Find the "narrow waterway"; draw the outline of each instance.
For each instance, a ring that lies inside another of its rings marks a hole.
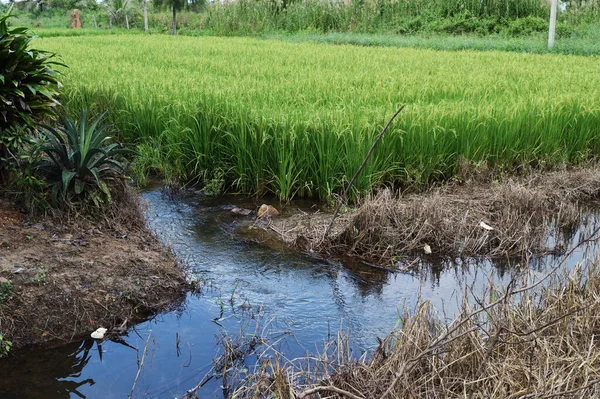
[[[135,382],[132,398],[178,398],[195,385],[211,368],[213,359],[218,352],[217,337],[254,333],[257,323],[268,342],[276,344],[279,351],[290,358],[318,351],[326,340],[341,329],[349,334],[352,349],[357,356],[376,346],[376,337],[383,337],[396,326],[399,314],[422,298],[451,314],[463,294],[465,285],[481,290],[489,280],[505,283],[517,266],[511,262],[492,263],[484,260],[443,261],[421,265],[410,273],[390,273],[370,267],[327,262],[287,250],[276,250],[236,234],[237,219],[230,214],[234,199],[206,201],[191,195],[172,198],[158,189],[143,194],[148,203],[147,216],[151,227],[163,242],[169,245],[187,267],[190,278],[201,282],[203,287],[198,293],[191,293],[177,308],[131,328],[121,342],[105,341],[100,347],[91,339],[48,350],[24,350],[0,362],[0,398],[128,398]],[[567,235],[572,245],[597,222],[590,213],[578,229],[561,233]],[[540,276],[561,258],[548,256],[531,262],[529,271]],[[212,378],[198,393],[201,398],[222,397],[221,381]],[[574,252],[565,266],[570,268],[589,254],[594,249],[582,247]],[[145,345],[148,351],[136,381]]]

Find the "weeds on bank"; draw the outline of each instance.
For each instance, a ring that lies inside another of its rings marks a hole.
[[[13,290],[13,284],[11,280],[2,279],[2,281],[0,281],[0,305],[5,302],[12,297],[14,293]]]

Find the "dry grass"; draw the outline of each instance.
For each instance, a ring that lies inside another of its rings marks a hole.
[[[343,215],[336,222],[332,233],[324,240],[324,232],[331,218],[328,214],[298,215],[292,218],[271,221],[270,229],[274,230],[288,243],[305,249],[334,254],[342,253],[362,257],[374,263],[391,265],[408,253],[423,253],[424,246],[428,245],[436,256],[517,256],[530,253],[539,254],[562,251],[567,232],[580,222],[581,206],[600,197],[600,167],[594,165],[587,168],[543,174],[537,173],[524,177],[513,177],[497,182],[484,171],[468,172],[465,184],[450,184],[432,188],[424,194],[411,194],[400,197],[387,188],[365,199],[358,208]],[[549,234],[554,234],[556,245],[548,245]],[[481,221],[492,227],[491,231],[481,227]]]
[[[452,322],[446,322],[428,302],[421,303],[414,313],[407,312],[401,321],[401,328],[382,340],[372,357],[352,360],[345,339],[341,336],[319,356],[285,362],[276,357],[262,363],[231,395],[236,398],[478,398],[591,398],[600,396],[600,354],[596,336],[600,331],[600,255],[591,261],[580,265],[570,272],[560,272],[562,263],[535,282],[526,274],[513,278],[508,286],[501,289],[490,284],[484,298],[466,299],[470,294],[466,292],[462,310]]]

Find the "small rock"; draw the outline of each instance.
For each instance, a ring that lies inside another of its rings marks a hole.
[[[280,214],[280,213],[277,209],[270,205],[262,204],[257,213],[257,218],[262,218],[266,217],[268,218],[281,215]]]
[[[427,254],[432,254],[432,252],[431,247],[427,244],[425,244],[423,249],[426,255]]]
[[[91,338],[100,340],[104,339],[105,333],[108,331],[106,330],[108,329],[100,327],[102,328],[99,328],[95,331],[91,333]]]
[[[24,268],[20,267],[16,267],[18,268],[14,268],[12,272],[14,274],[20,274],[24,272]]]
[[[7,279],[3,277],[0,277],[0,285],[5,285],[10,283],[10,280]]]
[[[200,196],[205,196],[205,194],[203,190],[197,190],[193,192],[195,193],[193,194]]]
[[[249,209],[235,207],[230,211],[234,214],[244,216],[249,216],[252,211]]]
[[[31,226],[31,227],[41,231],[45,230],[45,227],[40,223],[38,223]]]

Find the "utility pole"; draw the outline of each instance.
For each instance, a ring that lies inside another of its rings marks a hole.
[[[548,48],[551,49],[554,47],[555,32],[556,24],[557,6],[558,0],[552,0],[551,3],[551,9],[549,27]]]
[[[148,8],[147,10],[148,4],[147,6],[148,0],[143,0],[143,11],[144,25],[144,29],[145,33],[148,33]]]

